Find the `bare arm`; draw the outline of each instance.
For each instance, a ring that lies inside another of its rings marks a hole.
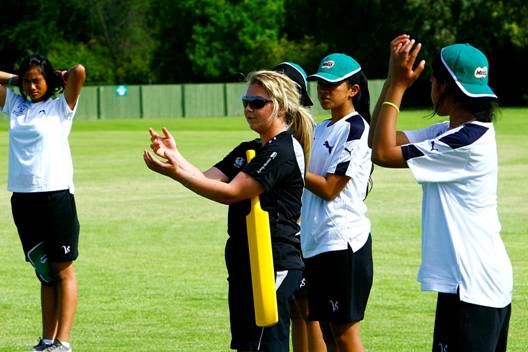
[[[224,204],[231,204],[245,199],[249,199],[258,195],[264,191],[264,187],[260,183],[244,172],[239,172],[231,182],[227,183],[221,179],[213,179],[208,177],[213,176],[219,176],[220,170],[213,168],[204,173],[191,171],[196,167],[191,168],[187,167],[183,168],[180,165],[178,160],[170,153],[165,153],[166,161],[157,160],[150,152],[144,151],[144,161],[150,169],[163,175],[170,177],[179,182],[187,188],[204,197]]]
[[[71,110],[73,110],[77,101],[86,78],[86,74],[85,69],[83,65],[77,64],[64,73],[64,82],[65,80],[64,95],[66,100]]]
[[[416,41],[406,38],[394,46],[395,45],[391,45],[391,57],[389,66],[389,82],[385,88],[384,101],[387,101],[399,107],[404,93],[414,82],[424,70],[425,64],[423,60],[414,68],[414,64],[421,47],[421,44],[414,45]],[[398,133],[396,129],[397,125],[398,110],[393,106],[380,103],[376,117],[377,121],[372,129],[372,159],[375,164],[388,167],[408,167],[400,147],[403,133],[398,138]]]
[[[7,86],[10,85],[17,85],[18,83],[18,76],[7,72],[1,71],[0,72],[0,107],[2,107],[5,105],[5,101],[7,93]]]
[[[372,144],[374,132],[375,131],[378,119],[382,106],[383,101],[391,101],[387,96],[387,91],[390,85],[390,81],[388,77],[384,83],[383,87],[377,102],[374,109],[371,119],[368,140],[368,144],[370,148],[372,148]],[[408,144],[409,141],[406,135],[401,131],[396,131],[396,144],[401,145]]]
[[[162,128],[163,136],[152,129],[149,130],[152,151],[158,156],[164,159],[163,161],[157,159],[148,151],[144,151],[144,161],[150,169],[161,174],[172,178],[179,182],[187,188],[204,197],[221,203],[228,204],[251,198],[263,192],[264,188],[260,183],[244,172],[240,172],[234,179],[229,182],[229,179],[219,168],[213,167],[203,172],[184,158],[177,148],[175,139],[167,129]]]
[[[305,179],[306,183],[306,188],[319,197],[327,201],[332,201],[343,190],[350,178],[351,177],[332,174],[326,174],[325,176],[321,176],[310,172],[307,172]]]

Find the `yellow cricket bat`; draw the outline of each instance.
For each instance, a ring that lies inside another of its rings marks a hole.
[[[261,208],[260,204],[259,195],[251,199],[251,211],[246,217],[247,233],[248,237],[249,251],[255,314],[257,326],[264,327],[273,325],[278,322],[278,313],[273,262],[269,217],[268,213]],[[255,150],[247,150],[246,155],[248,164],[255,157]]]

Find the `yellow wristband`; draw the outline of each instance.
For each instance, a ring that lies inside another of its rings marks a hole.
[[[400,112],[399,107],[395,104],[389,101],[385,101],[381,104],[383,105],[387,105],[392,107],[396,109],[398,113]]]

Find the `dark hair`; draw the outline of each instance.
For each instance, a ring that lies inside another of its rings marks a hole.
[[[447,88],[439,98],[434,109],[433,114],[436,114],[438,107],[442,101],[448,97],[451,97],[452,99],[474,115],[477,121],[484,122],[492,122],[495,118],[495,112],[498,107],[498,102],[496,98],[490,97],[470,97],[463,93],[454,80],[442,62],[440,54],[438,54],[432,62],[432,74],[438,83],[443,84],[447,84]]]
[[[362,70],[347,79],[349,86],[356,84],[358,84],[360,89],[358,93],[353,98],[353,104],[355,109],[367,122],[370,125],[371,116],[370,111],[370,94],[368,88],[368,81],[366,76]],[[372,174],[374,170],[374,164],[372,164],[367,185],[365,197],[365,200],[373,187],[373,183]]]
[[[360,89],[358,93],[353,98],[353,103],[354,107],[365,120],[370,124],[371,117],[370,112],[370,96],[368,88],[368,81],[366,76],[362,70],[347,79],[349,86],[356,84],[358,84]]]
[[[50,61],[45,57],[37,54],[33,54],[26,57],[20,63],[17,73],[19,78],[18,81],[18,85],[20,92],[24,98],[27,98],[23,88],[23,78],[27,71],[35,67],[39,68],[47,84],[47,91],[44,96],[44,100],[46,100],[52,96],[61,93],[64,87],[64,83],[59,75],[55,71]]]

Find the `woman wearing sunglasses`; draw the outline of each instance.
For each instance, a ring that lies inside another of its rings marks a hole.
[[[310,150],[312,135],[313,121],[307,109],[300,105],[300,95],[294,82],[282,74],[270,71],[259,71],[249,76],[246,95],[242,99],[245,116],[250,128],[258,134],[260,138],[242,143],[219,162],[205,172],[200,171],[183,157],[176,147],[176,143],[168,130],[163,129],[163,136],[150,129],[152,152],[165,160],[161,161],[145,150],[144,161],[151,170],[172,178],[194,192],[211,200],[229,205],[228,220],[228,238],[225,250],[226,263],[228,271],[230,316],[232,340],[231,348],[240,351],[289,351],[290,301],[301,280],[303,267],[299,241],[296,235],[300,229],[297,221],[300,217],[301,197],[303,191],[305,166]],[[275,326],[264,328],[256,326],[254,312],[245,217],[250,211],[250,199],[259,195],[262,208],[269,213],[278,306],[279,321]],[[256,156],[249,164],[246,159],[246,151],[250,149],[256,150]]]
[[[306,178],[306,189],[302,201],[301,238],[302,250],[305,260],[305,274],[308,288],[309,320],[319,320],[328,351],[364,351],[360,338],[360,322],[363,318],[372,283],[373,273],[370,228],[370,222],[366,215],[367,210],[364,200],[367,194],[372,167],[371,152],[367,142],[369,130],[369,94],[367,80],[358,63],[348,55],[336,53],[327,56],[320,63],[318,72],[307,78],[318,81],[318,97],[322,107],[331,112],[331,118],[317,124],[314,134],[313,149]]]

